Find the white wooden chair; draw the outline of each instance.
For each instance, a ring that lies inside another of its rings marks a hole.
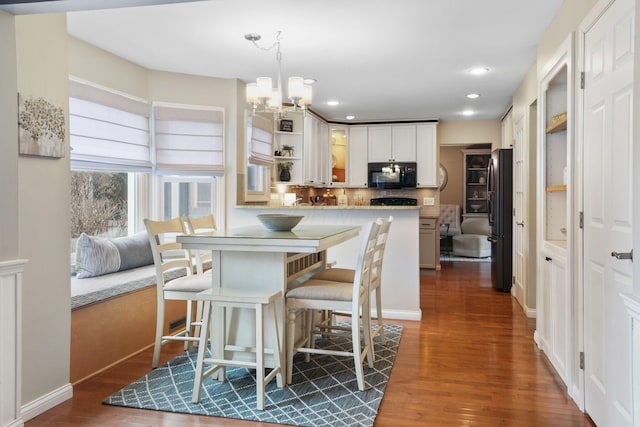
[[[187,233],[183,220],[177,217],[170,220],[162,221],[144,220],[153,254],[156,273],[157,305],[157,312],[156,329],[152,367],[157,368],[162,345],[172,340],[185,341],[185,349],[192,343],[198,342],[199,337],[192,335],[192,328],[198,324],[200,319],[197,319],[197,323],[192,321],[193,317],[193,307],[196,296],[201,291],[212,288],[212,279],[210,275],[193,274],[193,267],[191,258],[188,252],[182,249],[180,244],[175,241],[175,236]],[[165,300],[183,300],[187,302],[186,328],[173,335],[163,335],[165,324]],[[174,273],[184,270],[184,275],[171,280],[165,280],[165,273],[169,272]]]
[[[276,311],[276,302],[282,298],[282,291],[251,290],[232,287],[228,288],[215,288],[202,293],[198,296],[205,302],[203,321],[200,335],[192,399],[193,404],[199,402],[203,379],[221,370],[220,380],[225,380],[225,367],[244,367],[256,370],[256,407],[260,410],[264,410],[265,392],[265,386],[275,377],[280,388],[284,386],[281,369],[281,349]],[[247,308],[255,310],[255,334],[256,340],[255,347],[249,348],[231,344],[227,342],[228,338],[225,321],[227,317],[226,308]],[[267,307],[273,315],[273,340],[276,348],[265,348],[264,337],[264,317]],[[248,352],[255,352],[255,361],[229,359],[225,357],[225,350]],[[273,354],[273,369],[265,377],[265,354]],[[211,314],[214,308],[221,310],[217,317],[219,324],[211,325]],[[211,357],[206,357],[207,342],[212,342]],[[204,370],[204,365],[212,365],[208,370]]]
[[[338,281],[315,279],[310,279],[293,288],[286,293],[286,302],[288,323],[287,328],[287,383],[292,383],[293,357],[297,352],[308,353],[328,354],[353,357],[359,391],[365,389],[364,374],[362,364],[365,356],[368,362],[369,367],[373,368],[373,349],[370,331],[369,282],[377,238],[382,221],[370,222],[366,230],[356,267],[353,281],[350,283]],[[352,319],[351,331],[352,347],[352,352],[314,348],[312,335],[305,330],[300,338],[296,343],[296,317],[308,322],[309,313],[317,310],[340,311],[350,312]],[[364,335],[364,348],[361,342],[361,329],[359,319],[362,319]]]
[[[376,315],[371,317],[371,321],[376,320],[375,328],[372,328],[372,339],[379,334],[381,344],[386,345],[386,340],[384,333],[384,328],[382,312],[382,296],[381,287],[382,265],[391,224],[393,221],[393,215],[386,220],[382,220],[382,224],[378,233],[374,257],[372,264],[369,287],[370,292],[369,296],[375,292],[376,311]],[[311,279],[328,280],[353,283],[355,275],[355,270],[344,268],[329,268],[313,275]],[[327,324],[319,326],[323,329],[342,329],[334,325],[331,318],[327,319],[332,325],[330,328]],[[339,313],[344,315],[349,313]]]
[[[217,228],[217,226],[213,214],[200,217],[186,217],[184,220],[187,232],[189,234],[213,235]],[[195,254],[191,254],[194,256],[196,264],[196,270],[198,274],[203,274],[204,270],[203,263],[211,262],[212,256],[211,251],[207,251],[197,250]]]

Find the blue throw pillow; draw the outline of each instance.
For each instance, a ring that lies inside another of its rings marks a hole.
[[[116,238],[111,240],[117,249],[120,256],[120,266],[118,271],[121,271],[143,266],[149,265],[154,263],[153,256],[149,240],[146,232],[142,232],[131,236]]]

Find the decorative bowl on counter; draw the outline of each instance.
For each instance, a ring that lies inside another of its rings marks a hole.
[[[481,204],[470,204],[471,209],[472,209],[477,212],[482,206]]]
[[[276,214],[260,214],[256,216],[266,228],[270,231],[290,231],[305,217],[298,215]]]

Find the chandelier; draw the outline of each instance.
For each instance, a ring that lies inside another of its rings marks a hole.
[[[279,116],[285,115],[287,110],[305,109],[312,102],[312,89],[310,84],[306,84],[304,78],[295,76],[288,79],[288,98],[290,103],[283,105],[281,70],[281,30],[276,33],[276,41],[270,46],[266,48],[261,46],[257,43],[262,37],[258,34],[254,33],[246,34],[245,39],[250,41],[258,48],[265,51],[276,49],[276,58],[278,65],[276,86],[273,88],[273,82],[271,77],[258,77],[255,83],[248,83],[246,86],[246,102],[251,105],[254,112],[257,110],[264,111],[270,111]]]

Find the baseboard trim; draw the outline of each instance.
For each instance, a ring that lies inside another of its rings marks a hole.
[[[533,335],[533,339],[539,350],[540,349],[541,351],[541,346],[540,339],[538,333],[538,331],[536,330]]]
[[[422,313],[420,309],[415,311],[411,310],[387,310],[383,309],[382,312],[383,318],[386,320],[418,320],[418,321],[422,319]]]
[[[537,312],[535,308],[531,308],[527,307],[525,309],[525,313],[528,318],[536,318],[537,316]]]
[[[63,402],[72,398],[73,396],[73,389],[72,384],[68,383],[63,386],[44,395],[22,406],[21,411],[22,418],[25,422],[45,412]]]

